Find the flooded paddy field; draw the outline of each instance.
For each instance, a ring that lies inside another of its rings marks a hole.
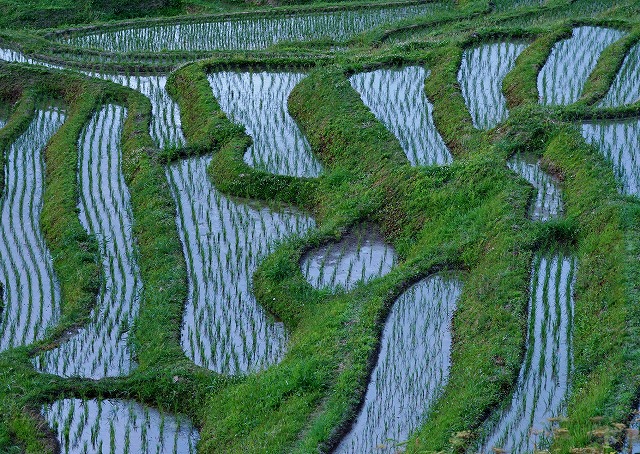
[[[440,165],[448,163],[453,159],[435,125],[433,119],[433,107],[427,98],[424,89],[424,83],[430,72],[421,67],[414,66],[397,69],[381,69],[369,72],[356,74],[350,77],[350,82],[353,87],[360,95],[364,103],[381,122],[397,137],[404,151],[412,165]]]
[[[45,104],[37,109],[27,130],[9,146],[4,164],[4,191],[0,200],[1,217],[0,232],[0,282],[2,286],[2,303],[0,307],[0,351],[30,343],[43,338],[45,331],[57,322],[60,309],[60,289],[54,273],[51,255],[45,243],[40,226],[40,214],[42,210],[45,172],[43,153],[47,143],[64,122],[66,113],[58,107],[50,107]]]

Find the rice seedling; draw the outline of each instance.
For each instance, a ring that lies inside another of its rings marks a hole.
[[[599,105],[603,107],[615,107],[640,101],[640,43],[633,46],[625,58],[619,71],[606,96],[604,97]]]
[[[525,357],[510,405],[501,412],[496,424],[491,428],[481,445],[480,453],[491,452],[493,448],[514,452],[531,452],[549,444],[552,434],[552,421],[561,416],[569,386],[569,376],[572,366],[572,331],[574,306],[573,291],[578,261],[573,256],[560,254],[540,254],[534,259],[531,276],[528,325]]]
[[[583,26],[574,29],[571,37],[555,44],[544,66],[538,75],[537,83],[540,102],[546,105],[566,105],[577,101],[581,94],[584,85],[589,75],[593,70],[601,53],[605,48],[625,35],[623,31],[600,27]]]
[[[197,364],[224,374],[240,374],[260,370],[280,360],[283,356],[287,337],[283,324],[274,320],[256,301],[251,289],[251,280],[260,260],[273,249],[276,242],[295,234],[302,234],[314,226],[314,220],[295,210],[276,211],[260,205],[254,206],[242,201],[225,197],[213,187],[207,175],[207,166],[212,158],[198,157],[171,164],[166,171],[177,207],[176,221],[187,261],[188,281],[188,294],[182,330],[182,344],[187,356]]]
[[[354,288],[358,283],[368,281],[376,277],[383,276],[390,272],[397,259],[395,251],[391,246],[385,243],[381,234],[374,226],[364,225],[347,234],[338,242],[329,244],[308,252],[301,261],[301,269],[308,282],[316,288],[334,288],[341,287],[347,290]]]
[[[0,233],[0,279],[2,283],[4,304],[0,314],[0,351],[30,343],[43,337],[45,330],[58,320],[60,308],[60,290],[54,274],[52,258],[45,244],[40,227],[40,214],[42,209],[44,185],[44,164],[42,153],[48,141],[57,131],[66,119],[64,111],[55,107],[39,107],[28,129],[7,149],[4,173],[5,186],[0,203],[1,216]]]
[[[595,146],[602,153],[612,166],[620,185],[619,189],[622,194],[640,196],[640,120],[607,120],[583,124],[581,130],[583,136],[587,142]]]
[[[517,57],[526,47],[526,43],[503,42],[499,43],[486,44],[467,49],[463,53],[462,61],[458,73],[458,78],[464,99],[471,115],[474,127],[481,129],[490,129],[507,118],[508,112],[505,98],[502,92],[502,83],[507,73],[513,69]]]
[[[535,200],[531,205],[529,211],[530,218],[535,221],[545,221],[557,218],[562,214],[563,210],[562,194],[556,179],[541,169],[539,158],[533,154],[527,153],[518,153],[507,162],[507,166],[513,171],[529,182],[537,191]]]
[[[155,52],[159,50],[181,50],[186,51],[209,50],[248,50],[263,49],[283,41],[305,41],[324,38],[343,41],[366,30],[386,23],[423,15],[448,8],[446,4],[423,3],[423,4],[347,10],[327,12],[281,15],[265,15],[258,17],[230,19],[199,23],[181,23],[166,25],[154,25],[145,27],[103,31],[90,34],[59,37],[67,44],[82,47],[118,52]]]
[[[132,232],[133,219],[129,199],[129,195],[121,170],[120,137],[126,114],[125,108],[109,104],[95,114],[84,130],[79,142],[79,185],[82,189],[78,206],[80,221],[89,233],[96,236],[100,247],[103,267],[103,281],[96,308],[91,312],[91,322],[68,340],[55,349],[45,352],[35,359],[36,367],[42,371],[63,376],[79,376],[97,379],[108,376],[127,375],[134,366],[127,342],[127,333],[138,311],[142,285],[136,259],[135,244]]]
[[[249,165],[271,173],[287,175],[313,177],[319,175],[322,169],[320,164],[312,154],[310,145],[289,113],[287,107],[287,100],[292,90],[305,76],[300,73],[278,72],[216,72],[208,76],[211,87],[223,111],[229,116],[231,120],[244,126],[247,132],[253,139],[253,143],[246,151],[244,159]]]
[[[383,124],[396,136],[412,165],[442,165],[451,162],[452,157],[443,140],[436,128],[433,119],[433,106],[427,99],[424,88],[424,82],[430,73],[423,68],[416,66],[411,66],[400,69],[383,69],[352,75],[349,80],[354,89],[359,92],[364,103]]]
[[[63,399],[44,406],[42,410],[42,415],[58,438],[61,454],[89,454],[93,453],[112,454],[157,454],[161,453],[172,454],[194,454],[199,437],[198,432],[187,417],[180,415],[174,416],[134,402],[114,399],[97,400]]]
[[[342,440],[334,453],[365,453],[376,452],[392,454],[398,452],[399,443],[406,440],[425,418],[431,405],[438,397],[448,378],[452,338],[450,329],[452,317],[461,291],[461,284],[455,277],[446,275],[435,275],[421,281],[410,288],[397,299],[386,322],[382,335],[380,352],[367,389],[363,406],[349,433]]]

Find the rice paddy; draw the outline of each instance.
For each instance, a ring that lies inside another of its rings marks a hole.
[[[564,415],[564,407],[569,387],[569,377],[572,370],[572,329],[574,313],[574,301],[573,296],[577,262],[571,255],[557,254],[541,254],[536,257],[532,266],[530,290],[529,317],[527,332],[527,346],[524,360],[510,405],[500,414],[500,418],[478,452],[485,453],[498,448],[507,452],[530,452],[547,447],[551,443],[553,421]]]
[[[260,17],[238,18],[198,23],[187,23],[171,25],[156,25],[138,28],[119,30],[111,30],[71,37],[63,40],[66,44],[115,52],[155,52],[159,50],[251,50],[267,48],[280,42],[326,39],[344,41],[363,31],[383,24],[408,18],[427,15],[435,11],[440,11],[448,7],[435,3],[424,3],[414,5],[346,10],[332,12],[275,16],[267,14]]]
[[[601,101],[600,106],[605,107],[615,107],[634,103],[640,101],[640,43],[633,46],[625,58],[622,65],[605,97]]]
[[[65,111],[57,107],[45,106],[38,108],[27,130],[15,140],[7,150],[4,172],[5,187],[0,204],[2,222],[0,226],[0,281],[2,285],[2,304],[0,308],[0,351],[32,343],[43,338],[46,329],[54,326],[58,319],[60,308],[60,290],[54,273],[51,255],[45,243],[40,227],[40,214],[42,209],[44,185],[44,167],[43,152],[46,145],[65,120]]]
[[[450,327],[456,304],[461,292],[461,283],[452,275],[436,275],[425,279],[409,288],[396,300],[387,320],[382,334],[380,352],[367,389],[362,408],[352,427],[334,452],[339,453],[396,453],[409,436],[427,416],[430,406],[437,398],[447,381],[450,363],[450,353],[452,341]]]
[[[275,243],[293,235],[302,235],[315,225],[313,219],[296,210],[275,211],[267,207],[225,197],[213,187],[207,175],[207,167],[211,158],[202,157],[189,159],[171,165],[166,171],[178,209],[176,220],[188,266],[189,294],[186,305],[182,331],[182,345],[187,356],[197,364],[224,374],[242,374],[263,369],[281,359],[285,351],[287,334],[282,323],[277,321],[257,303],[251,289],[251,279],[260,259],[273,250]]]
[[[536,189],[536,196],[534,201],[530,204],[529,215],[531,220],[536,221],[545,221],[557,218],[562,214],[563,210],[562,194],[558,184],[558,181],[542,169],[538,157],[529,153],[517,153],[506,163],[509,168],[528,182]]]
[[[41,355],[36,362],[37,368],[43,371],[62,376],[79,376],[96,379],[105,377],[127,375],[135,365],[128,344],[128,334],[139,307],[142,284],[136,260],[135,244],[132,234],[133,218],[129,201],[130,197],[122,175],[121,166],[120,138],[126,114],[125,108],[114,105],[107,105],[94,115],[86,127],[79,144],[79,185],[82,189],[78,206],[80,220],[87,232],[95,236],[99,243],[104,276],[96,307],[91,315],[91,322],[58,347]]]
[[[244,126],[248,135],[252,137],[253,143],[245,153],[244,161],[253,167],[271,173],[284,175],[313,177],[319,175],[322,169],[320,164],[313,155],[308,142],[294,121],[288,113],[287,100],[294,87],[305,75],[300,73],[276,72],[225,72],[212,73],[208,77],[212,90],[222,109],[231,120]]]
[[[63,399],[44,406],[42,415],[57,436],[60,443],[60,454],[88,454],[92,453],[125,454],[133,453],[148,454],[160,453],[173,454],[195,454],[199,434],[190,421],[184,416],[172,416],[135,402],[112,399],[98,400]]]
[[[452,158],[450,153],[435,126],[433,119],[433,106],[427,98],[424,89],[424,82],[429,74],[423,67],[411,66],[399,69],[383,69],[352,75],[349,80],[352,86],[360,95],[364,103],[383,124],[397,137],[404,151],[412,165],[442,165],[451,162]]]
[[[374,226],[363,225],[344,235],[338,243],[331,243],[310,251],[302,258],[301,269],[306,279],[314,288],[341,288],[345,290],[350,290],[360,283],[366,282],[374,278],[383,276],[390,272],[397,260],[395,250],[389,245],[385,243],[384,239]]]
[[[607,47],[622,37],[625,33],[615,29],[599,27],[583,26],[574,29],[572,36],[555,44],[544,66],[538,75],[537,84],[541,103],[547,105],[566,105],[577,101],[581,94],[584,84],[596,65],[602,51]]]
[[[458,78],[464,99],[472,118],[474,127],[481,129],[490,129],[507,118],[508,114],[506,99],[502,93],[502,83],[508,72],[512,70],[515,65],[515,60],[526,47],[525,43],[501,42],[500,43],[486,44],[467,49],[463,53],[462,63],[458,72]]]
[[[0,207],[0,453],[234,453],[559,452],[637,452],[637,394],[640,365],[636,279],[638,271],[640,97],[638,0],[570,1],[510,0],[371,4],[245,5],[186,0],[167,17],[96,23],[69,28],[1,30],[0,60],[21,65],[0,64],[0,143],[3,147]],[[33,6],[38,15],[59,12],[53,4],[46,10]]]
[[[610,164],[619,182],[621,194],[640,196],[640,120],[607,120],[598,122],[584,123],[581,128],[582,134],[586,141],[596,147]]]

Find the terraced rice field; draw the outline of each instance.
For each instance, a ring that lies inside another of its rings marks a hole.
[[[303,41],[326,38],[337,41],[344,41],[368,29],[391,22],[413,17],[426,15],[436,10],[441,10],[444,6],[437,3],[425,3],[407,6],[359,9],[310,14],[298,14],[270,17],[275,15],[264,15],[245,19],[241,17],[232,19],[171,25],[156,25],[138,28],[108,31],[74,36],[63,41],[68,44],[80,47],[93,48],[117,52],[154,52],[158,50],[250,50],[266,48],[280,42]]]
[[[2,223],[0,227],[0,280],[3,290],[0,317],[0,350],[29,344],[43,338],[46,329],[54,325],[60,314],[60,291],[52,265],[52,259],[41,232],[39,220],[43,202],[44,180],[44,162],[42,153],[47,143],[64,122],[65,112],[58,107],[49,107],[45,105],[34,113],[34,117],[26,131],[8,148],[4,173],[4,191],[0,204],[2,211]]]
[[[380,352],[366,392],[363,405],[353,425],[334,452],[339,453],[383,452],[397,453],[398,444],[403,442],[425,417],[431,404],[438,397],[448,378],[451,343],[450,323],[461,291],[461,283],[453,277],[436,275],[425,279],[411,287],[396,300],[382,332]],[[418,364],[413,364],[419,357]]]
[[[128,335],[139,308],[139,301],[143,288],[136,258],[135,244],[132,234],[133,218],[129,201],[130,197],[121,170],[121,150],[119,144],[123,124],[127,113],[121,106],[107,105],[94,115],[86,127],[79,143],[79,185],[82,189],[78,208],[80,220],[84,228],[98,239],[102,261],[103,284],[89,324],[58,347],[43,354],[36,362],[36,367],[44,372],[64,376],[79,376],[95,379],[106,377],[128,375],[135,366],[127,340]]]
[[[638,156],[640,152],[639,4],[636,0],[551,2],[513,0],[332,5],[219,5],[224,14],[200,14],[211,5],[185,0],[187,17],[134,20],[61,29],[1,30],[0,94],[0,212],[0,453],[389,453],[404,452],[553,453],[632,452],[637,449],[637,409],[640,369],[637,294],[640,214]]]
[[[315,177],[321,173],[322,167],[312,153],[308,142],[287,110],[287,100],[295,85],[303,79],[304,74],[283,72],[279,73],[261,72],[254,73],[218,72],[209,75],[208,79],[215,96],[223,110],[231,120],[242,125],[254,142],[246,151],[244,159],[251,166],[274,174]]]
[[[347,290],[351,289],[360,282],[365,282],[376,277],[380,277],[390,272],[397,259],[394,249],[389,245],[385,244],[383,238],[375,227],[361,226],[343,237],[339,242],[327,244],[317,249],[309,251],[302,259],[301,267],[307,281],[315,288],[335,288],[339,287]]]
[[[258,304],[251,291],[251,279],[260,259],[273,250],[275,243],[293,235],[302,235],[315,225],[313,219],[295,210],[275,211],[265,206],[253,205],[249,202],[225,197],[213,187],[207,175],[207,167],[211,159],[205,157],[185,160],[170,166],[167,173],[178,210],[176,220],[188,266],[189,294],[186,304],[182,330],[182,346],[187,356],[197,364],[220,373],[240,374],[263,369],[282,359],[286,346],[287,333],[282,323],[277,321]]]
[[[156,410],[133,402],[118,400],[96,400],[64,399],[45,406],[42,412],[43,417],[61,440],[60,453],[132,453],[136,452],[186,454],[195,453],[198,434],[188,419],[164,415]]]
[[[584,84],[596,65],[598,58],[605,48],[624,36],[624,32],[611,28],[583,26],[573,29],[572,36],[555,44],[544,66],[538,76],[538,89],[541,103],[548,105],[566,105],[577,101],[581,94]]]
[[[602,121],[583,124],[581,128],[582,134],[587,142],[596,146],[610,164],[620,184],[621,193],[636,196],[640,194],[640,155],[640,123],[636,120],[624,120],[622,121]]]
[[[428,100],[424,91],[424,82],[429,73],[424,68],[418,67],[407,67],[400,69],[383,69],[351,76],[349,80],[354,89],[360,94],[364,103],[374,114],[398,139],[410,162],[414,165],[440,165],[448,163],[452,160],[451,155],[433,122],[433,106]]]
[[[480,452],[489,452],[496,447],[511,452],[531,452],[549,445],[552,438],[555,420],[564,415],[564,408],[569,387],[569,377],[572,367],[572,328],[574,313],[573,293],[577,264],[574,257],[557,254],[543,255],[535,258],[532,266],[526,351],[523,365],[518,376],[518,381],[510,403],[501,414],[488,439],[484,441]]]
[[[523,178],[536,189],[536,193],[535,200],[531,203],[529,214],[532,221],[545,221],[556,218],[563,213],[563,209],[562,194],[559,186],[559,182],[542,169],[539,160],[535,155],[521,153],[513,156],[507,163],[507,167]]]
[[[515,65],[515,61],[519,54],[527,47],[525,43],[499,43],[487,44],[464,50],[463,59],[458,74],[458,80],[461,86],[463,96],[471,114],[474,127],[481,129],[490,129],[506,119],[508,115],[506,99],[502,93],[502,83],[507,73],[511,71]]]

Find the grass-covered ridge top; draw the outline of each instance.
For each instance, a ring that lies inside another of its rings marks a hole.
[[[38,426],[37,408],[62,397],[131,399],[188,414],[202,431],[199,452],[330,452],[347,432],[357,413],[377,358],[381,332],[395,300],[411,285],[441,270],[461,270],[462,291],[452,323],[453,341],[448,383],[406,445],[411,452],[459,452],[474,445],[492,416],[508,405],[524,358],[531,262],[537,253],[567,251],[577,258],[571,387],[564,420],[551,448],[558,452],[602,447],[601,433],[627,421],[639,393],[637,306],[639,201],[619,194],[611,167],[596,149],[586,144],[575,125],[592,118],[640,117],[640,102],[617,107],[598,108],[630,49],[637,43],[639,1],[625,0],[597,9],[599,2],[550,0],[542,6],[510,7],[508,0],[456,2],[447,13],[365,32],[340,49],[329,49],[335,43],[283,43],[263,52],[216,53],[213,58],[184,65],[171,73],[167,89],[180,107],[186,147],[157,150],[148,132],[151,110],[148,100],[134,91],[83,76],[13,65],[0,67],[0,95],[10,103],[21,97],[6,128],[0,131],[0,141],[9,141],[33,111],[33,92],[65,100],[71,116],[47,148],[47,190],[42,222],[63,291],[63,321],[44,343],[0,354],[0,451],[15,444],[28,452],[48,452],[48,429]],[[175,222],[175,206],[164,173],[165,163],[212,153],[209,179],[223,194],[296,205],[312,213],[319,229],[281,244],[261,262],[252,282],[257,301],[284,322],[291,336],[282,361],[261,372],[229,379],[196,366],[186,357],[179,343],[186,290],[186,270]],[[40,375],[34,371],[29,358],[40,349],[53,349],[66,329],[83,324],[95,300],[99,271],[95,241],[84,233],[74,211],[78,193],[75,174],[77,138],[92,115],[108,102],[124,106],[129,112],[123,135],[123,171],[132,196],[134,228],[145,292],[131,338],[140,367],[129,376],[95,381]],[[223,113],[206,77],[216,71],[269,71],[285,69],[306,73],[290,95],[287,108],[305,134],[325,172],[312,178],[275,175],[252,168],[242,158],[252,139]],[[434,124],[454,158],[448,166],[411,167],[398,141],[365,106],[347,79],[357,72],[416,65],[430,71],[423,88],[434,108]],[[399,260],[389,273],[344,293],[310,287],[300,269],[300,260],[307,251],[338,240],[362,224],[375,223],[398,253]],[[575,104],[564,107],[540,107],[536,80],[554,46],[577,26],[612,27],[629,33],[604,50]],[[464,52],[477,45],[522,39],[528,43],[502,84],[510,116],[489,131],[476,129],[457,80]],[[66,62],[135,73],[143,66],[163,70],[195,58],[196,54],[122,55],[122,61],[100,61],[106,54],[90,53],[95,61],[82,61],[84,51],[68,47],[49,52],[46,40],[26,33],[5,32],[9,43]],[[533,189],[507,168],[508,158],[522,151],[538,156],[541,168],[557,177],[563,192],[564,217],[542,223],[527,219]],[[94,27],[105,30],[153,23],[143,20]],[[283,9],[296,15],[300,8]]]

